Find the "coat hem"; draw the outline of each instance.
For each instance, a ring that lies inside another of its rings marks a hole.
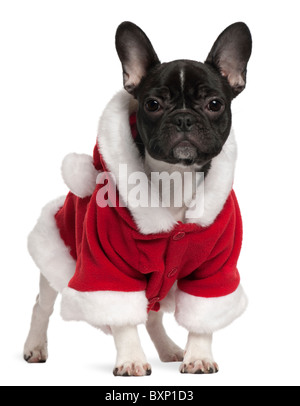
[[[69,249],[61,238],[55,219],[55,215],[63,205],[65,200],[65,195],[48,203],[43,209],[36,225],[28,237],[28,250],[35,263],[48,281],[53,289],[60,292],[67,286],[75,271],[76,265],[75,261],[70,254]]]

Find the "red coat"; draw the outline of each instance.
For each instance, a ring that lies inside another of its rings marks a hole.
[[[125,163],[129,174],[144,173],[144,164],[134,140],[136,129],[134,119],[129,122],[129,117],[137,107],[132,97],[124,89],[109,102],[100,120],[96,147],[94,151],[94,158],[83,154],[70,154],[64,160],[62,168],[63,178],[71,191],[66,198],[59,198],[45,206],[37,223],[29,237],[28,248],[36,263],[53,288],[62,293],[61,313],[64,320],[83,320],[108,332],[110,326],[128,324],[135,325],[146,322],[148,309],[175,311],[175,318],[180,325],[196,333],[212,332],[227,325],[244,311],[247,301],[239,280],[237,265],[242,239],[242,224],[238,204],[232,188],[236,154],[235,138],[232,131],[219,155],[212,160],[210,171],[205,179],[205,193],[200,194],[199,201],[205,197],[203,212],[187,212],[187,224],[177,223],[171,213],[164,207],[138,207],[128,198],[128,207],[99,207],[97,201],[98,191],[105,186],[95,182],[99,171],[109,171],[115,178],[118,189],[117,197],[125,203],[129,177],[118,169]]]
[[[242,227],[241,216],[235,194],[232,190],[223,208],[212,225],[205,227],[195,224],[187,224],[179,223],[169,232],[145,235],[139,231],[127,207],[98,207],[97,202],[97,194],[102,185],[97,185],[92,197],[80,198],[69,192],[62,208],[58,211],[55,217],[62,239],[70,249],[70,253],[76,262],[76,271],[68,286],[73,289],[80,292],[110,291],[121,292],[136,292],[145,291],[149,304],[148,309],[159,310],[159,301],[166,297],[176,280],[181,291],[194,296],[208,298],[228,295],[237,289],[240,279],[237,269],[237,263],[242,243]],[[94,153],[94,165],[99,171],[107,168],[96,147]]]

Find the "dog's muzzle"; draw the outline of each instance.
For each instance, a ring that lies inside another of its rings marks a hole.
[[[197,157],[197,148],[194,146],[188,141],[182,141],[174,147],[173,152],[173,154],[174,158],[182,160],[189,160],[194,161]]]

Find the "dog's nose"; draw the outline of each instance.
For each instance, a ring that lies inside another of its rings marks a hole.
[[[196,122],[196,118],[193,115],[185,113],[181,113],[176,115],[175,115],[173,119],[173,122],[176,126],[178,131],[182,132],[186,132],[191,131],[191,130],[193,126]]]

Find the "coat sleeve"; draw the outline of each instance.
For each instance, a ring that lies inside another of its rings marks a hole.
[[[131,230],[120,214],[120,210],[125,209],[117,207],[98,207],[97,202],[97,189],[93,195],[87,210],[83,225],[82,239],[79,245],[76,269],[75,273],[68,286],[63,292],[61,311],[62,317],[66,320],[82,320],[109,332],[108,326],[116,325],[145,323],[147,317],[147,307],[148,303],[145,295],[146,283],[146,277],[138,271],[138,254],[137,249],[131,237]]]
[[[240,284],[240,277],[237,267],[237,263],[241,249],[242,239],[242,222],[239,208],[233,192],[230,198],[231,213],[229,217],[223,216],[222,232],[220,235],[216,244],[205,262],[191,274],[187,277],[178,281],[178,289],[176,295],[176,307],[175,316],[179,324],[191,331],[197,333],[211,333],[229,324],[236,318],[243,313],[247,305],[247,299]],[[230,208],[228,204],[226,210]]]

